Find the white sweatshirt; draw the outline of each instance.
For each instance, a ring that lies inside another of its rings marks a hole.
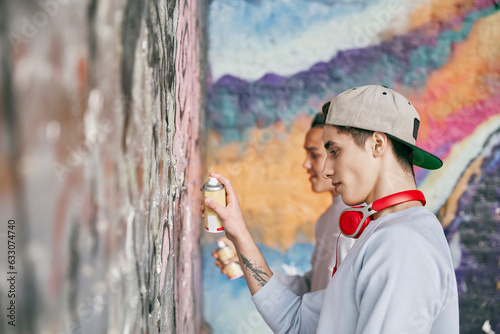
[[[411,334],[426,333],[439,334],[446,333],[454,334],[459,333],[458,295],[455,275],[448,246],[441,225],[434,215],[424,207],[415,207],[386,215],[370,223],[348,254],[325,290],[306,294],[301,298],[288,289],[274,276],[270,280],[252,299],[265,320],[275,333],[370,333]]]

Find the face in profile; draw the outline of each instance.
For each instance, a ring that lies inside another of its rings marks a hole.
[[[346,205],[353,206],[365,202],[375,186],[377,179],[377,171],[373,168],[376,165],[372,154],[370,148],[373,143],[372,139],[368,138],[365,143],[364,147],[357,146],[351,134],[339,132],[338,128],[334,126],[325,126],[323,129],[323,141],[325,149],[326,157],[322,174],[324,177],[329,178],[330,183],[341,196],[343,201]]]
[[[306,151],[306,157],[302,167],[306,168],[313,191],[317,193],[328,191],[332,191],[333,187],[330,179],[326,179],[322,177],[322,170],[326,157],[326,153],[322,139],[323,131],[322,127],[313,127],[307,133],[305,139],[304,148]]]

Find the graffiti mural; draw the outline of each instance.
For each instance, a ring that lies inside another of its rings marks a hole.
[[[500,332],[499,288],[500,186],[498,182],[500,111],[500,47],[492,41],[500,39],[500,11],[498,2],[493,0],[349,1],[332,0],[300,1],[260,1],[212,0],[208,10],[209,70],[206,112],[208,130],[207,169],[220,172],[230,177],[239,197],[246,221],[254,237],[270,260],[272,269],[299,273],[307,270],[307,260],[288,256],[294,248],[305,247],[301,254],[310,254],[305,246],[314,244],[314,222],[329,204],[329,198],[314,194],[309,188],[306,172],[302,167],[304,137],[312,117],[328,99],[349,88],[367,84],[385,85],[403,93],[414,104],[422,119],[419,135],[419,145],[442,158],[445,166],[437,171],[416,170],[417,186],[426,194],[429,208],[438,215],[450,243],[460,287],[461,326],[463,333]],[[208,235],[205,239],[203,270],[204,283],[225,297],[215,301],[213,291],[204,291],[204,308],[207,320],[219,333],[262,333],[269,331],[254,309],[244,282],[227,282],[217,271],[209,254],[215,246],[213,237]],[[214,308],[226,316],[219,322],[209,316]]]

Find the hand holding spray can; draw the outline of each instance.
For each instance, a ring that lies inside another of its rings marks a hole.
[[[224,266],[225,261],[232,259],[236,257],[236,253],[228,246],[226,244],[222,239],[217,242],[218,247],[217,251],[218,259],[223,266],[223,269],[230,280],[232,280],[243,276],[244,274],[239,264],[235,262],[231,262]]]
[[[209,181],[202,187],[204,199],[209,198],[213,199],[222,206],[226,207],[226,199],[225,186],[219,182],[216,178],[209,177]],[[224,228],[222,226],[221,221],[217,214],[211,209],[204,204],[204,213],[205,217],[204,219],[205,227],[206,231],[213,233],[219,233],[224,231]]]

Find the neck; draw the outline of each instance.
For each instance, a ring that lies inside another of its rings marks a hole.
[[[367,203],[373,203],[374,201],[387,196],[404,191],[411,190],[416,190],[416,185],[413,176],[410,174],[404,172],[396,174],[392,173],[384,178],[377,184],[372,193],[367,200]],[[400,211],[417,206],[422,206],[422,203],[418,201],[410,201],[386,208],[374,214],[372,218],[377,219],[387,214]]]

